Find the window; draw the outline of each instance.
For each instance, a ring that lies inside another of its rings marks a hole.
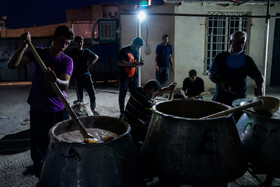
[[[106,39],[104,40],[110,39],[108,40],[116,38],[115,37],[115,21],[101,21],[100,24],[100,30],[101,34],[100,35],[100,39]]]
[[[220,12],[208,12],[206,13],[210,15],[207,19],[206,38],[206,46],[205,73],[207,73],[213,60],[215,56],[221,52],[228,50],[229,42],[229,38],[230,34],[238,30],[247,32],[248,35],[249,27],[249,19],[246,17],[241,17],[245,15],[245,13],[240,13],[234,12],[236,13]],[[245,52],[246,54],[248,44],[245,48]],[[227,17],[231,15],[235,17]],[[226,15],[223,18],[222,15]],[[248,43],[248,37],[247,39],[247,45]]]

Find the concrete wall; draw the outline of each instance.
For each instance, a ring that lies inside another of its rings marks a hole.
[[[194,17],[172,16],[162,16],[150,15],[145,22],[142,23],[142,37],[145,42],[144,46],[142,49],[142,56],[145,61],[145,64],[142,68],[142,84],[150,79],[155,78],[155,72],[154,61],[156,45],[161,42],[161,36],[165,33],[169,35],[170,43],[173,47],[175,66],[175,72],[171,74],[170,82],[175,80],[178,84],[178,87],[182,87],[182,82],[185,77],[187,77],[189,70],[194,68],[198,71],[198,75],[204,78],[206,90],[216,87],[215,86],[204,72],[206,35],[206,17]],[[149,13],[165,13],[188,14],[204,14],[209,11],[240,12],[249,12],[251,15],[266,16],[266,5],[261,3],[255,4],[246,3],[238,6],[231,4],[227,6],[222,6],[215,3],[192,3],[170,4],[161,6],[153,7],[146,11]],[[264,18],[251,18],[251,25],[248,35],[248,40],[249,44],[248,49],[249,54],[255,61],[262,74],[264,70],[265,48],[266,26]],[[137,17],[129,15],[122,15],[120,19],[121,21],[121,46],[130,45],[131,41],[136,35]],[[271,18],[270,22],[268,54],[267,85],[270,81],[270,77],[273,43],[275,18]],[[280,7],[279,3],[275,3],[271,8],[271,15],[276,15],[276,13],[280,13]],[[151,54],[145,54],[145,50],[148,44],[151,49]],[[249,87],[254,87],[254,81],[248,78]],[[147,29],[148,27],[148,39],[146,44]]]
[[[141,27],[141,36],[144,41],[144,45],[142,48],[142,57],[145,64],[141,68],[141,75],[142,85],[150,79],[155,79],[155,49],[157,44],[161,43],[161,38],[163,34],[169,34],[169,43],[174,47],[174,32],[175,24],[173,16],[163,16],[165,17],[157,16],[150,16],[142,22]],[[137,32],[137,26],[138,20],[137,16],[125,15],[121,15],[120,19],[121,31],[121,35],[120,42],[121,46],[130,45],[132,41],[136,36]],[[163,6],[153,7],[147,11],[154,13],[174,13],[174,6]],[[171,78],[169,82],[174,79],[174,72],[171,73]],[[176,52],[174,49],[173,51],[176,56]]]
[[[206,17],[183,17],[179,16],[175,18],[175,43],[174,50],[176,50],[176,54],[174,58],[175,64],[175,78],[174,80],[178,83],[178,87],[182,87],[183,80],[188,76],[188,72],[192,69],[196,69],[198,75],[204,79],[206,88],[208,84],[208,78],[202,76],[204,68],[204,61],[205,51],[204,47],[205,31],[205,23]],[[198,3],[194,3],[191,7],[188,2],[188,4],[183,4],[180,6],[175,6],[175,12],[181,14],[179,13],[186,14],[204,14],[202,5]]]

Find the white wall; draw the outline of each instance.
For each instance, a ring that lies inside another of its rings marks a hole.
[[[176,16],[175,19],[175,47],[176,52],[175,61],[175,80],[178,84],[178,87],[182,87],[183,80],[188,76],[189,70],[194,69],[197,71],[199,77],[203,78],[205,82],[205,86],[208,85],[208,77],[203,76],[204,64],[204,55],[205,51],[204,47],[205,33],[205,17],[194,17]],[[178,14],[204,14],[204,9],[203,11],[204,6],[199,3],[191,4],[183,4],[180,6],[175,6],[175,12]]]
[[[204,78],[206,90],[216,87],[209,79],[208,76],[203,74],[204,68],[205,52],[206,17],[165,16],[152,15],[147,18],[146,23],[142,23],[142,37],[145,42],[142,52],[143,59],[145,60],[145,64],[142,68],[142,84],[150,79],[155,78],[155,72],[154,61],[156,45],[161,42],[161,36],[165,33],[169,35],[170,43],[173,47],[175,66],[175,72],[171,74],[170,82],[175,80],[178,84],[178,88],[182,87],[182,81],[188,75],[188,71],[193,68],[197,70],[199,76]],[[192,3],[172,4],[154,7],[152,7],[146,12],[155,13],[165,13],[188,14],[204,14],[208,11],[242,12],[249,12],[253,15],[266,15],[266,5],[258,3],[259,4],[252,4],[246,3],[239,6],[232,5],[226,6],[217,5],[216,3]],[[248,34],[249,48],[249,54],[254,60],[263,74],[264,67],[266,26],[264,18],[251,18],[251,28]],[[121,15],[121,46],[130,45],[131,42],[136,35],[136,26],[137,20],[136,16]],[[267,84],[270,80],[270,76],[273,42],[275,17],[270,20],[270,32],[268,56]],[[276,3],[275,5],[271,7],[271,15],[275,15],[277,12],[280,13],[280,5]],[[143,52],[146,47],[147,26],[148,28],[148,44],[151,48],[151,54],[146,54]],[[248,78],[249,87],[254,87],[254,81]]]
[[[146,20],[142,22],[141,29],[141,36],[144,41],[144,45],[141,51],[143,60],[145,64],[141,68],[141,74],[142,86],[146,82],[151,79],[155,79],[155,49],[157,44],[161,43],[161,38],[163,34],[169,34],[169,43],[174,47],[174,16],[147,16]],[[121,15],[121,46],[130,45],[134,37],[136,37],[137,25],[137,17],[129,15]],[[166,6],[162,5],[164,6],[152,7],[146,12],[159,13],[173,13],[174,9],[173,6]],[[150,54],[146,54],[144,50],[148,48],[147,45],[150,47]],[[174,74],[172,71],[170,81],[173,80]],[[146,37],[148,32],[148,38]],[[174,48],[173,51],[175,53]]]

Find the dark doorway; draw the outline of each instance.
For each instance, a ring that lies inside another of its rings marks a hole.
[[[273,51],[272,58],[271,76],[270,86],[280,86],[280,50],[280,18],[276,18],[274,33]],[[280,16],[280,14],[277,14],[277,16]]]

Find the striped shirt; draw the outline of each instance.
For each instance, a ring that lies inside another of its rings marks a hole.
[[[139,126],[147,128],[150,122],[152,115],[152,108],[153,104],[152,100],[148,95],[144,93],[144,91],[142,87],[138,87],[133,95],[131,95],[126,106],[126,108],[124,114],[124,120],[126,120],[130,125],[135,126]]]

